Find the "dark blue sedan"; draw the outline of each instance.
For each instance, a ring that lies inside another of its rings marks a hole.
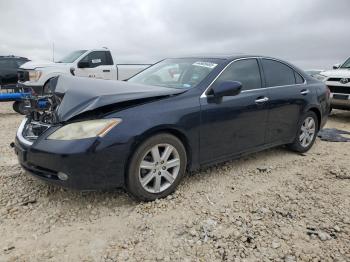
[[[296,152],[305,152],[311,148],[316,138],[317,132],[325,125],[329,110],[329,91],[323,83],[309,76],[289,63],[269,57],[244,55],[228,57],[198,57],[166,59],[148,68],[125,82],[119,82],[73,77],[60,77],[51,81],[51,94],[47,95],[50,106],[44,109],[33,106],[19,128],[16,139],[15,148],[21,166],[31,174],[45,181],[67,187],[83,190],[90,190],[123,187],[135,197],[142,200],[152,200],[166,196],[173,192],[187,171],[235,158],[250,153],[281,145],[286,145]]]

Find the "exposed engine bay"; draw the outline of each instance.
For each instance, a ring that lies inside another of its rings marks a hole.
[[[28,141],[35,140],[39,136],[52,125],[58,123],[57,110],[63,98],[55,94],[51,93],[46,95],[34,96],[29,97],[24,100],[27,123],[23,131],[23,135]]]

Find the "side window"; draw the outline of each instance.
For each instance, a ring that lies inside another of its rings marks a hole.
[[[111,52],[107,52],[109,51],[105,52],[106,56],[106,65],[113,65],[113,60],[111,54]]]
[[[287,85],[292,85],[296,83],[295,77],[294,74],[294,70],[292,69],[288,66],[280,62],[268,59],[262,59],[262,63],[264,71],[266,82],[266,87],[282,86]]]
[[[105,54],[110,52],[102,51],[94,51],[90,53],[80,60],[83,62],[89,62],[90,65],[89,68],[93,68],[102,65],[109,65],[111,64],[109,60],[111,60],[109,56],[108,58],[107,55]]]
[[[294,71],[295,78],[296,82],[296,84],[303,84],[304,82],[304,78],[298,73]]]
[[[243,59],[245,60],[240,60],[232,63],[220,76],[216,81],[217,84],[223,81],[237,81],[242,83],[242,90],[246,90],[257,89],[261,88],[261,78],[258,63],[256,59]]]

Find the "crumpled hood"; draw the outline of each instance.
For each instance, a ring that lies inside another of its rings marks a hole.
[[[329,77],[339,77],[350,78],[350,69],[337,69],[335,70],[330,70],[321,72],[321,74],[326,76]]]
[[[67,67],[68,64],[66,63],[57,63],[46,61],[30,61],[25,63],[20,66],[20,69],[34,69],[38,68],[55,67]]]
[[[60,122],[69,120],[73,117],[85,112],[90,111],[105,106],[133,100],[155,97],[160,97],[182,93],[187,90],[154,86],[143,85],[119,81],[94,79],[81,77],[60,76],[51,82],[51,89],[58,95],[64,94],[64,97],[57,111],[57,117]]]

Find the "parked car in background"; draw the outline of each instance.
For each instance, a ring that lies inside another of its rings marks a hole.
[[[52,81],[54,91],[49,99],[52,103],[46,106],[49,110],[32,110],[23,121],[18,130],[15,142],[15,151],[22,167],[36,177],[48,182],[63,186],[84,190],[124,187],[137,198],[143,200],[152,200],[166,196],[175,190],[186,171],[235,158],[250,153],[281,145],[286,145],[296,152],[305,152],[313,146],[318,130],[326,124],[329,108],[329,92],[324,83],[313,78],[287,62],[268,57],[246,55],[227,57],[195,57],[163,60],[124,82],[110,81],[62,76]]]
[[[309,70],[305,70],[305,71],[308,75],[313,76],[317,75],[324,71],[325,70],[319,69],[307,69]]]
[[[18,80],[17,75],[17,71],[20,66],[30,60],[24,57],[15,56],[11,55],[12,56],[0,56],[0,85],[1,89],[14,89],[16,86]]]
[[[346,110],[350,110],[350,57],[342,64],[337,64],[333,66],[333,70],[324,71],[319,73],[314,76],[318,79],[325,82],[331,92],[331,108]]]
[[[151,65],[148,64],[122,64],[116,65],[113,60],[111,51],[106,48],[100,48],[102,49],[82,50],[78,50],[73,52],[56,62],[37,62],[33,61],[22,65],[18,71],[19,84],[28,87],[32,88],[35,93],[41,94],[47,91],[49,80],[59,75],[68,75],[82,77],[86,77],[110,80],[125,80]]]

